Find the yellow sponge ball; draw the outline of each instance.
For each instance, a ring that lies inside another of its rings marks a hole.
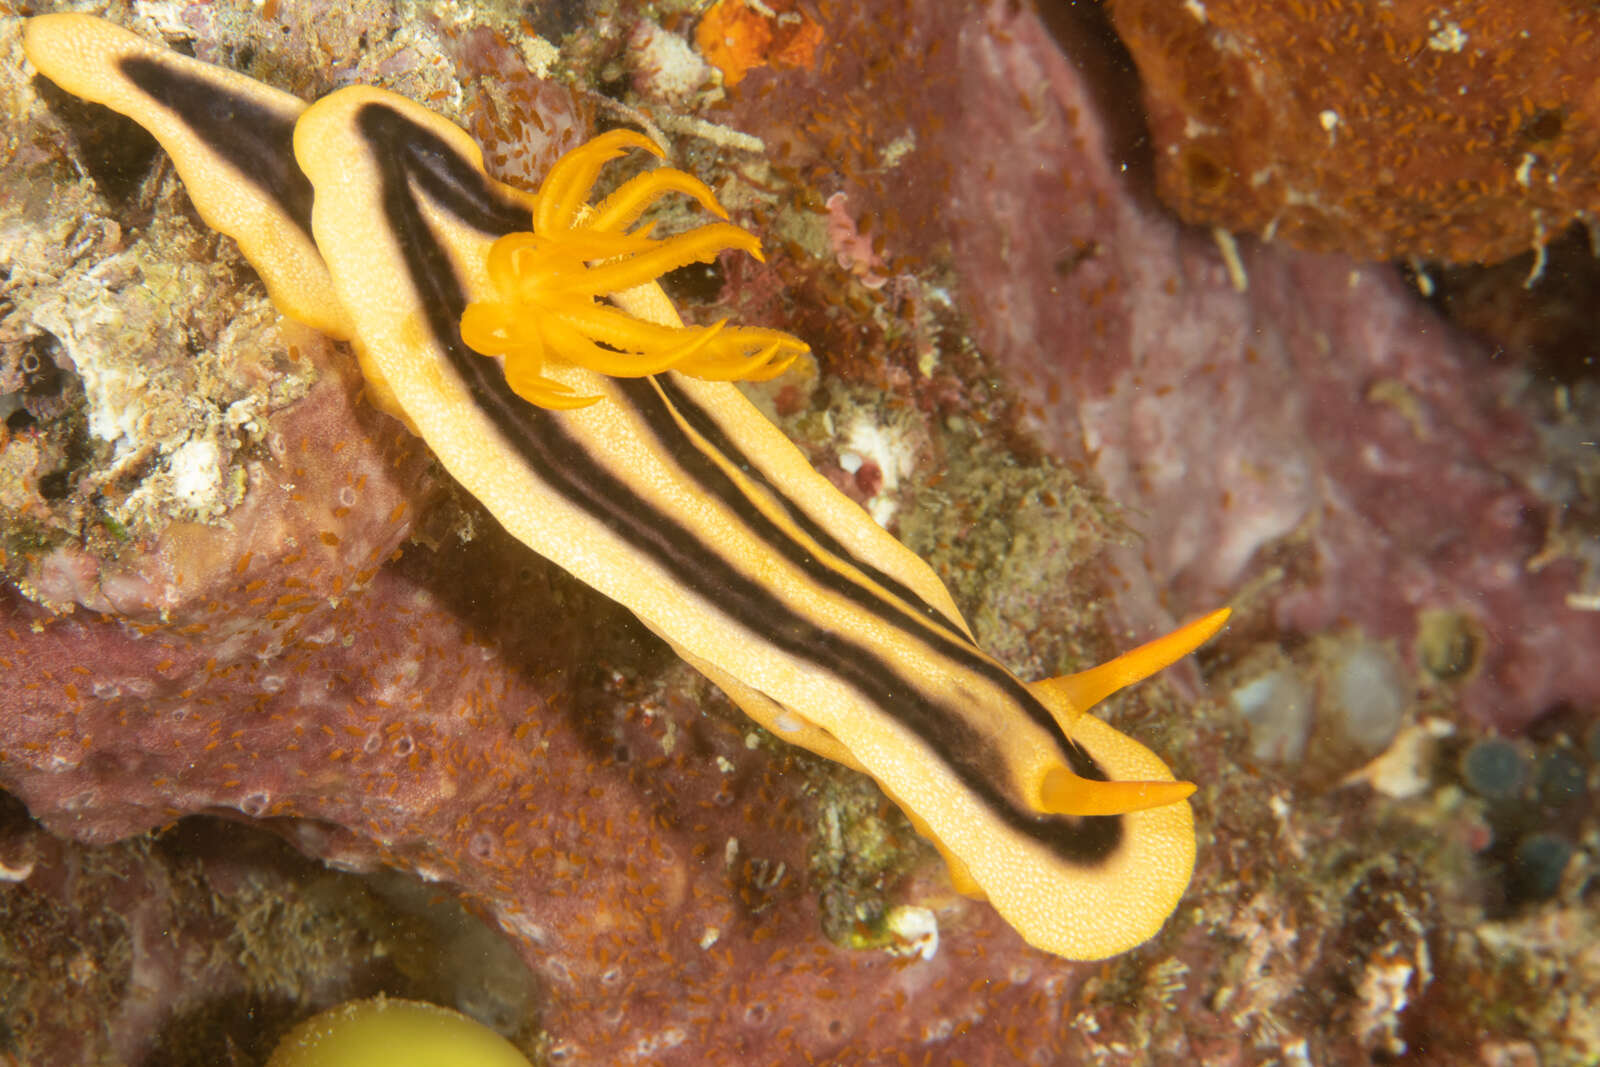
[[[276,1048],[266,1067],[530,1067],[527,1059],[508,1041],[483,1025],[458,1012],[424,1002],[379,997],[369,1000],[348,1002],[309,1019],[290,1032]]]

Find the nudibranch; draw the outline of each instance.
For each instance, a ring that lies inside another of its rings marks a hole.
[[[585,204],[602,165],[627,149],[660,150],[635,133],[608,133],[556,162],[535,195],[492,180],[468,134],[443,117],[392,93],[356,85],[310,104],[235,73],[177,55],[93,17],[39,16],[26,24],[25,49],[34,66],[64,89],[116,109],[148,128],[167,149],[207,224],[236,238],[284,314],[352,343],[376,403],[423,437],[445,468],[519,540],[623,605],[774,734],[871,776],[943,854],[958,889],[987,898],[1032,946],[1072,959],[1101,959],[1146,941],[1179,903],[1196,856],[1190,793],[1148,749],[1085,711],[1095,702],[1183,657],[1224,625],[1224,608],[1088,672],[1026,685],[980,648],[937,575],[808,464],[798,449],[725,379],[777,372],[805,346],[778,331],[724,325],[685,327],[654,279],[666,270],[730,247],[759,255],[755,239],[722,220],[664,239],[636,223],[649,202],[673,192],[722,214],[711,191],[688,174],[663,166],[624,183],[597,206]]]

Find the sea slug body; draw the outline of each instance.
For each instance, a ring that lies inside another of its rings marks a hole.
[[[780,331],[740,326],[684,327],[653,277],[729,248],[759,253],[754,238],[722,220],[664,239],[634,223],[653,198],[675,192],[723,215],[708,188],[666,166],[646,173],[594,207],[583,204],[602,165],[627,149],[661,150],[638,134],[614,131],[558,160],[535,195],[487,176],[479,149],[458,126],[416,103],[373,87],[344,88],[311,105],[240,75],[171,53],[94,17],[66,14],[31,19],[24,39],[29,60],[62,88],[119,110],[150,130],[168,151],[207,223],[237,238],[284,314],[352,343],[375,402],[424,438],[443,466],[518,539],[630,610],[776,735],[872,776],[939,848],[959,889],[985,897],[1035,947],[1072,959],[1100,959],[1142,943],[1158,930],[1185,891],[1196,855],[1190,792],[1150,750],[1085,712],[1095,702],[1185,656],[1224,625],[1225,608],[1089,672],[1027,685],[981,650],[936,574],[833,487],[727,379],[776,373],[806,346]]]

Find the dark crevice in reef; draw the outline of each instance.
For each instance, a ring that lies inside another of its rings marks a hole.
[[[159,146],[155,138],[132,120],[102,105],[83,100],[68,93],[43,76],[37,76],[33,83],[41,98],[71,134],[78,160],[117,215],[125,217],[140,205],[143,184],[158,159]]]

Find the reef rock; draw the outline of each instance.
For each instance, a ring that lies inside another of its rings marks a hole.
[[[1600,177],[1590,163],[1600,148],[1600,105],[1589,74],[1600,60],[1600,24],[1592,11],[1557,2],[1509,6],[1490,0],[1469,0],[1444,7],[1403,4],[1362,5],[1323,0],[1279,4],[1224,0],[1174,4],[1153,0],[1117,0],[1109,5],[1115,26],[1141,72],[1162,197],[1188,221],[1360,258],[1495,262],[1547,243],[1574,221],[1591,225],[1600,200]]]

